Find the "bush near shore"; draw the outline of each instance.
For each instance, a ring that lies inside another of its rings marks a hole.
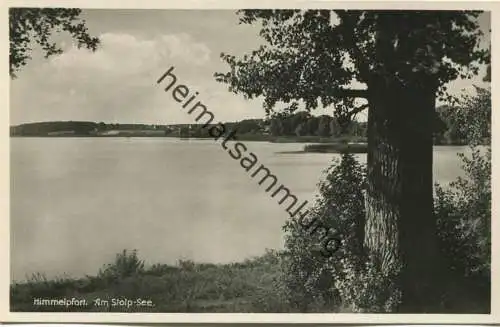
[[[77,279],[65,277],[49,279],[38,273],[25,282],[10,284],[10,311],[34,312],[39,311],[61,312],[66,311],[157,312],[245,312],[249,313],[324,312],[391,312],[398,299],[398,292],[392,292],[392,277],[383,275],[372,267],[358,247],[361,242],[354,232],[364,214],[363,186],[366,167],[356,162],[353,155],[344,153],[341,160],[330,167],[324,181],[320,183],[320,198],[311,212],[312,217],[340,232],[342,247],[332,258],[317,257],[314,250],[318,240],[294,221],[289,221],[285,226],[286,243],[284,251],[268,250],[264,255],[238,263],[222,264],[197,263],[190,261],[179,261],[177,265],[156,264],[146,267],[135,251],[118,253],[114,262],[104,266],[96,275]],[[470,157],[462,156],[465,177],[457,179],[448,190],[438,186],[435,201],[435,211],[438,221],[438,231],[443,257],[450,268],[440,310],[444,313],[490,313],[491,203],[491,149],[484,153],[476,149]],[[61,299],[86,299],[90,305],[96,298],[107,299],[120,298],[150,300],[155,307],[118,307],[104,306],[70,307],[36,306],[33,299]],[[388,294],[381,302],[374,301],[374,294]]]

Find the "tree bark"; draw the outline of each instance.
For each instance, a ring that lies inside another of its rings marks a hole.
[[[433,177],[432,173],[433,157],[432,128],[436,89],[429,83],[425,86],[415,84],[405,85],[395,79],[376,78],[369,86],[369,99],[367,175],[365,243],[368,253],[374,256],[383,272],[388,273],[400,266],[401,270],[396,283],[402,294],[402,302],[396,311],[413,313],[428,312],[436,309],[438,301],[436,277],[438,257],[436,223],[433,213]]]

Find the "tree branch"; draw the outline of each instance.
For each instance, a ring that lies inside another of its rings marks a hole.
[[[368,94],[367,90],[365,89],[337,89],[332,91],[332,96],[340,98],[367,98]]]
[[[367,62],[364,57],[364,55],[361,50],[356,43],[354,39],[350,40],[352,39],[347,38],[347,41],[350,46],[351,44],[351,48],[354,56],[353,60],[354,60],[358,67],[361,79],[365,81],[368,81],[370,76],[370,71],[369,66]]]
[[[349,114],[351,117],[359,113],[370,106],[369,105],[368,103],[363,105],[362,105],[353,109],[354,110],[349,111]]]
[[[357,66],[361,78],[365,80],[369,79],[370,73],[370,69],[367,61],[365,56],[358,45],[355,39],[356,33],[356,25],[359,18],[359,12],[353,15],[349,11],[341,10],[335,11],[335,12],[343,22],[344,33],[342,39],[346,46],[350,51],[353,56],[353,60]]]

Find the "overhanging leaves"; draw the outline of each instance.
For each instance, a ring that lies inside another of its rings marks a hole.
[[[98,38],[89,35],[84,20],[79,20],[81,9],[71,8],[9,8],[9,23],[10,49],[9,53],[10,61],[10,73],[11,77],[15,77],[15,72],[24,66],[31,57],[32,46],[34,42],[41,46],[46,58],[53,55],[62,53],[62,49],[55,43],[50,40],[51,33],[64,31],[70,34],[77,42],[77,47],[85,47],[94,51],[96,50],[99,43]]]
[[[478,22],[479,11],[385,11],[339,10],[240,10],[240,22],[244,24],[261,23],[260,35],[266,43],[260,48],[240,58],[224,53],[220,57],[230,66],[230,72],[215,74],[216,80],[228,84],[230,91],[243,94],[249,98],[264,96],[266,111],[272,110],[277,102],[304,101],[307,110],[315,109],[320,101],[324,107],[335,104],[347,97],[366,97],[366,90],[347,91],[353,83],[362,82],[369,86],[382,80],[395,80],[400,83],[414,87],[421,85],[437,88],[458,77],[471,77],[478,73],[478,64],[489,62],[489,50],[478,48],[481,35]]]

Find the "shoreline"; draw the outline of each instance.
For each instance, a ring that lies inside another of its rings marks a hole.
[[[339,144],[346,138],[333,138],[329,139],[325,138],[316,138],[308,136],[304,137],[276,137],[260,136],[256,137],[243,135],[237,139],[241,141],[249,141],[264,142],[282,144],[293,143],[309,145],[314,144]],[[185,140],[214,140],[210,137],[185,137],[162,135],[86,135],[10,135],[9,138],[152,138],[156,139],[161,138]],[[459,143],[434,143],[433,146],[467,146],[467,144]],[[359,144],[366,144],[366,142],[348,142],[348,144],[354,145]],[[289,152],[310,153],[306,151],[285,151],[281,153]],[[479,144],[483,146],[488,146],[491,144]]]

